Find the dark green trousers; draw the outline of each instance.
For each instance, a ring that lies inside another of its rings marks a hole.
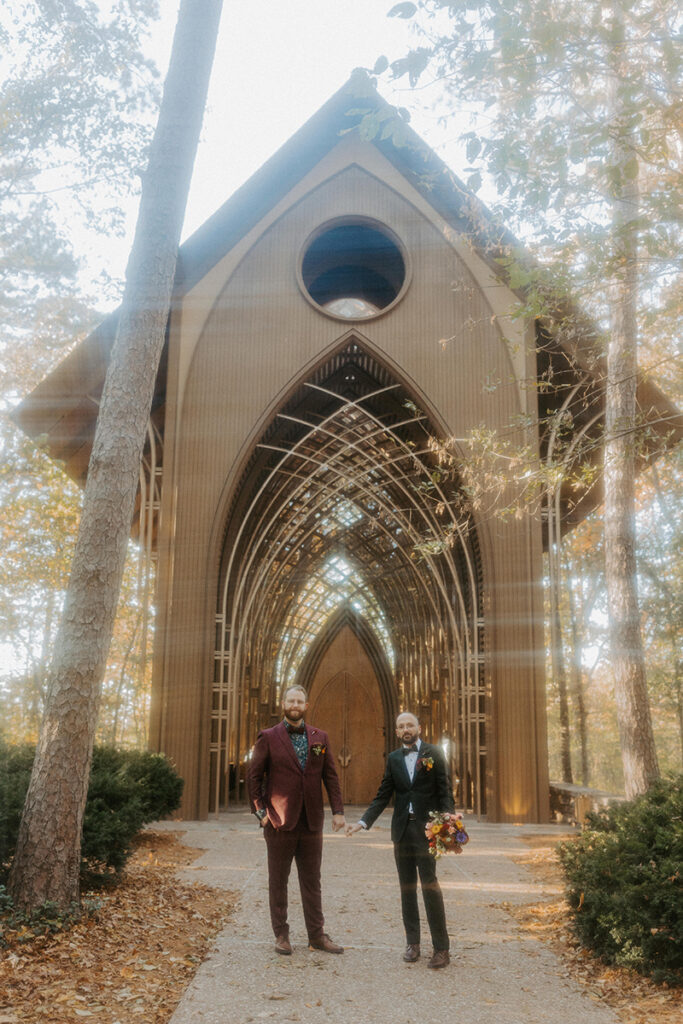
[[[414,820],[410,820],[400,841],[394,844],[394,850],[400,885],[402,914],[407,944],[420,944],[420,920],[417,891],[417,881],[419,876],[424,904],[434,950],[448,950],[450,946],[446,923],[443,898],[436,874],[436,860],[429,852],[428,842],[424,832],[424,826]]]

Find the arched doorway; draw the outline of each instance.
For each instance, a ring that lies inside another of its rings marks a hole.
[[[236,489],[227,524],[220,574],[211,732],[212,810],[244,795],[241,780],[258,730],[279,720],[281,692],[290,683],[307,680],[314,699],[312,710],[322,728],[337,730],[334,744],[347,751],[349,731],[363,726],[349,721],[350,709],[360,701],[383,709],[372,713],[374,737],[384,730],[377,757],[384,754],[394,712],[407,707],[420,715],[426,738],[445,743],[449,752],[460,805],[483,814],[485,799],[487,689],[483,666],[484,634],[481,570],[475,526],[454,474],[443,484],[428,441],[435,430],[408,390],[353,336],[298,386],[262,435]],[[375,791],[381,771],[379,760],[363,767],[364,781],[349,781],[349,800],[362,802]],[[358,627],[334,630],[344,615]],[[360,764],[361,755],[354,750],[348,766]],[[356,661],[357,671],[342,661],[347,656]]]
[[[392,723],[396,713],[393,681],[381,648],[367,623],[344,607],[328,624],[308,656],[299,677],[309,694],[309,720],[327,731],[339,773],[345,804],[368,804],[374,795],[384,770],[384,757],[393,736]]]

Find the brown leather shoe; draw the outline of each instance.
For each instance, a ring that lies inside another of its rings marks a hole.
[[[292,947],[287,936],[285,935],[281,935],[276,938],[275,947],[276,952],[282,955],[292,955]]]
[[[309,949],[321,950],[329,953],[340,954],[344,952],[344,948],[332,941],[328,935],[325,932],[319,940],[309,942]]]
[[[403,959],[405,962],[412,963],[416,962],[420,956],[420,944],[408,944],[403,955]]]
[[[435,950],[428,962],[427,966],[434,969],[445,968],[450,962],[449,950]]]

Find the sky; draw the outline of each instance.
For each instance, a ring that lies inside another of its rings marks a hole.
[[[386,15],[393,5],[392,0],[251,0],[247,4],[225,0],[203,131],[188,209],[186,228],[193,230],[267,159],[345,82],[355,67],[372,68],[380,54],[392,59],[403,55],[411,45],[410,21]],[[414,109],[424,129],[436,128],[436,114],[418,116],[422,100],[404,83],[381,83],[381,91],[391,102]],[[157,34],[157,64],[166,69],[177,4],[164,0],[165,16]]]
[[[252,0],[240,3],[225,0],[201,140],[196,160],[182,238],[192,233],[342,86],[356,66],[371,69],[381,54],[392,60],[405,54],[414,42],[410,21],[386,15],[394,3],[390,0]],[[406,80],[396,83],[380,80],[380,91],[391,103],[411,110],[413,128],[452,165],[454,153],[447,132],[437,124],[438,111],[429,106],[434,97],[429,87],[410,90]],[[105,255],[101,238],[80,239],[76,248],[96,276],[98,261],[103,260],[112,274],[122,276],[132,240],[138,204],[131,204],[126,238],[114,243],[109,238]],[[163,77],[167,69],[178,6],[177,0],[161,0],[162,18],[154,28],[148,49]]]

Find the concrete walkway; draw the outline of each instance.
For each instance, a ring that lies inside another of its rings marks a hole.
[[[552,892],[510,858],[525,849],[519,837],[524,831],[547,833],[552,826],[513,826],[469,823],[471,841],[462,855],[440,858],[439,872],[452,942],[452,963],[446,970],[432,971],[425,966],[431,947],[424,924],[422,960],[412,966],[401,962],[404,942],[389,825],[390,812],[385,812],[370,832],[347,839],[326,827],[323,860],[323,903],[329,935],[347,949],[341,957],[308,950],[300,907],[295,868],[290,881],[291,958],[275,954],[269,921],[264,840],[252,816],[239,809],[207,823],[165,823],[157,827],[184,832],[183,843],[206,851],[181,877],[240,892],[240,904],[173,1015],[171,1024],[248,1024],[263,1021],[304,1021],[308,1024],[405,1024],[406,1020],[450,1021],[466,1024],[617,1024],[618,1017],[605,1006],[594,1002],[567,974],[549,947],[521,932],[499,904],[529,902]],[[356,821],[361,809],[347,809],[347,820]]]

